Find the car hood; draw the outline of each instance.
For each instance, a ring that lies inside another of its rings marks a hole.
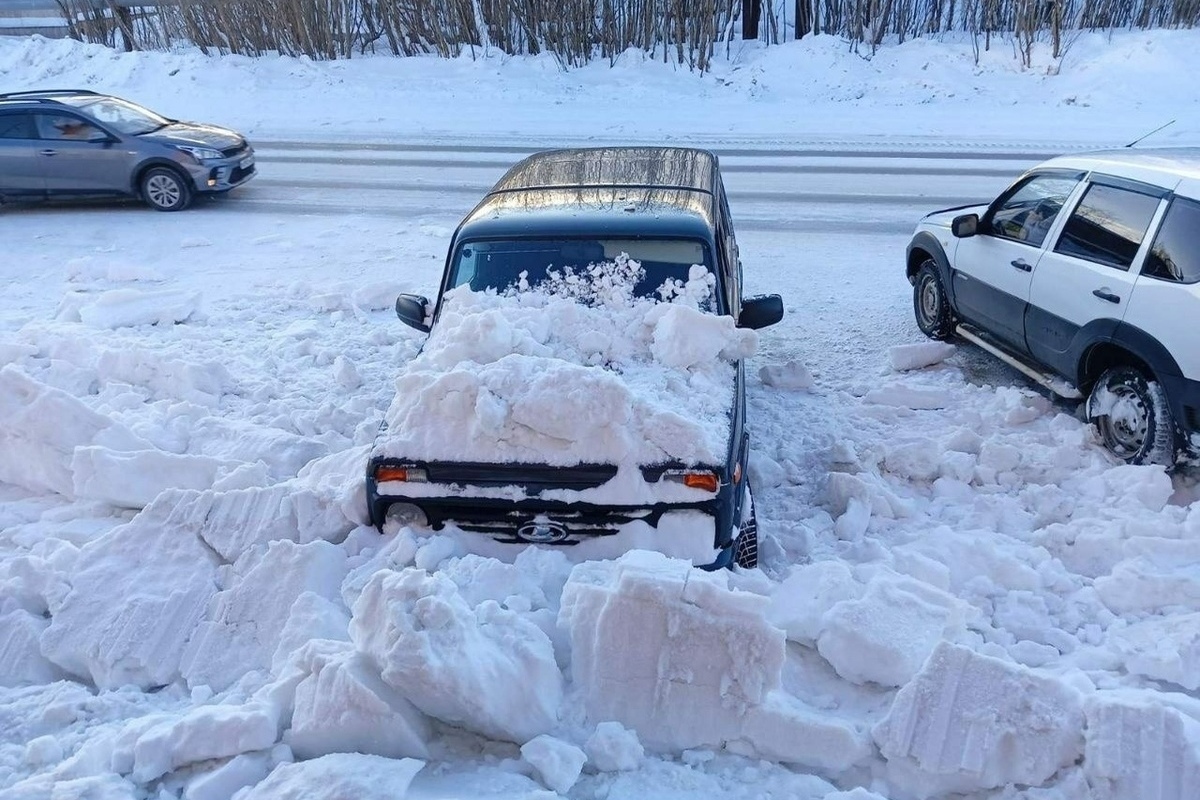
[[[171,145],[185,145],[209,147],[222,150],[245,146],[245,139],[235,131],[215,126],[182,122],[174,122],[163,128],[143,135],[141,138]]]
[[[934,211],[922,218],[922,224],[928,226],[938,226],[948,228],[956,217],[966,214],[975,213],[982,216],[988,208],[988,204],[973,204]]]

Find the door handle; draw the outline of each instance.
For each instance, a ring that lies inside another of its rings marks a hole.
[[[1025,272],[1032,272],[1033,267],[1022,259],[1018,258],[1010,262],[1013,267]]]
[[[57,154],[57,150],[53,149],[42,149],[40,152],[41,155],[46,156],[53,156]]]
[[[1112,303],[1116,304],[1120,303],[1121,299],[1118,295],[1114,294],[1106,289],[1096,289],[1091,293],[1097,297]]]

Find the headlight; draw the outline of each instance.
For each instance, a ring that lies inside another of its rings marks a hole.
[[[176,148],[190,155],[198,161],[213,160],[224,159],[224,155],[218,150],[211,148],[190,146],[176,145]]]

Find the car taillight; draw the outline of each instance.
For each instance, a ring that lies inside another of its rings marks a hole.
[[[663,473],[663,479],[679,483],[689,487],[713,493],[718,491],[720,484],[719,476],[711,471],[674,470]]]
[[[410,466],[379,465],[375,469],[375,481],[380,482],[396,481],[401,482],[426,482],[428,479],[426,470]]]

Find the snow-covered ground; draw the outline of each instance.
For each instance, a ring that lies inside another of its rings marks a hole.
[[[806,224],[788,228],[789,205],[772,217],[769,192],[820,180],[818,170],[742,173],[744,198],[730,181],[748,292],[780,291],[789,316],[762,334],[748,373],[754,483],[764,545],[762,571],[706,574],[648,551],[572,566],[558,550],[528,550],[502,561],[465,553],[452,537],[365,528],[361,481],[366,450],[421,339],[390,313],[397,291],[435,292],[450,231],[478,194],[479,173],[447,165],[443,154],[479,148],[493,177],[525,147],[591,141],[703,142],[719,149],[893,150],[1035,152],[1128,141],[1173,118],[1157,143],[1200,144],[1196,32],[1082,36],[1057,66],[1043,54],[1023,73],[1004,44],[975,64],[968,43],[916,41],[864,59],[834,39],[739,49],[703,77],[632,56],[564,74],[546,59],[362,59],[344,63],[120,53],[70,42],[0,38],[0,90],[71,85],[110,90],[175,116],[233,125],[263,144],[260,178],[229,198],[169,216],[133,204],[0,208],[0,797],[24,800],[363,798],[707,798],[1061,800],[1182,800],[1200,795],[1200,492],[1194,475],[1114,464],[1070,407],[1053,402],[976,352],[924,343],[912,322],[898,200],[847,203],[846,195],[878,193],[886,162],[831,173],[841,193],[804,210]],[[375,144],[429,147],[429,163],[413,167],[425,207],[376,205],[388,189],[346,180],[347,206],[310,204],[302,139],[326,150],[309,177],[334,182]],[[949,191],[994,192],[1009,162],[984,170],[959,158],[942,160]]]

